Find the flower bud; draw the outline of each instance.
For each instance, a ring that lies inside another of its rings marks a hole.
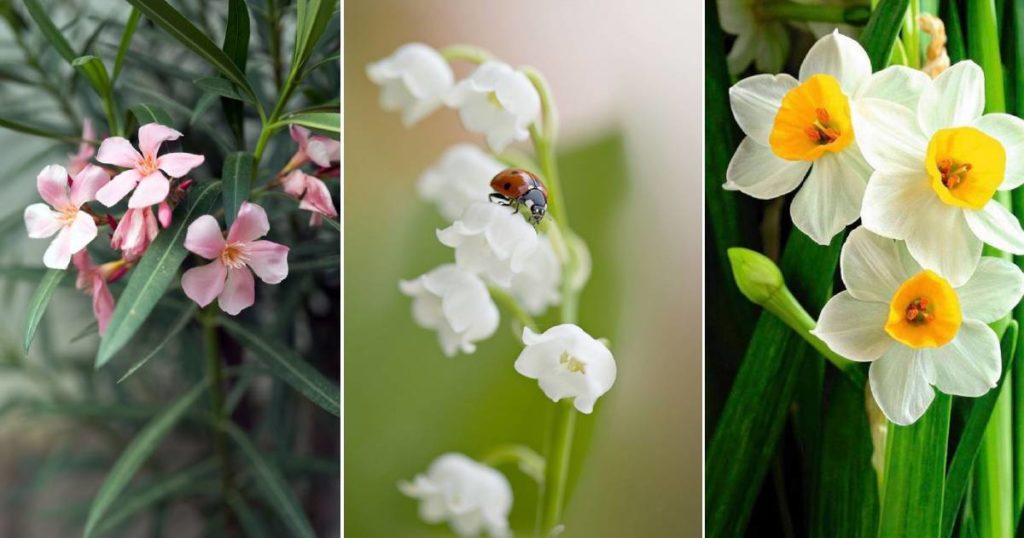
[[[728,255],[736,283],[742,293],[751,301],[759,305],[763,305],[785,286],[784,279],[777,265],[769,258],[758,252],[749,249],[738,247],[728,248]]]

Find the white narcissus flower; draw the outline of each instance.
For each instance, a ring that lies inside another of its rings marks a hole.
[[[435,111],[442,103],[443,96],[452,88],[454,76],[450,66],[438,52],[429,46],[419,43],[410,43],[400,47],[392,55],[367,66],[367,74],[371,81],[381,87],[380,104],[384,110],[401,112],[402,120],[406,126],[411,126]]]
[[[529,136],[528,127],[538,119],[541,111],[541,102],[539,94],[526,75],[502,62],[488,61],[479,66],[468,78],[458,82],[445,98],[446,105],[458,109],[462,122],[466,129],[472,132],[484,134],[490,147],[497,152],[504,150],[512,142],[524,140]]]
[[[547,236],[539,236],[537,248],[526,262],[524,270],[514,275],[509,290],[527,312],[535,316],[543,314],[551,306],[559,303],[561,299],[560,286],[562,279],[561,265]]]
[[[616,378],[617,370],[613,355],[607,347],[574,324],[563,324],[552,327],[539,335],[528,328],[524,328],[523,337],[524,348],[514,364],[516,371],[529,378],[538,380],[541,389],[547,397],[556,402],[564,398],[574,398],[573,403],[577,410],[587,414],[591,413],[596,400],[611,388]]]
[[[440,456],[430,465],[426,473],[417,475],[412,482],[399,482],[399,488],[402,493],[420,501],[419,514],[425,522],[433,524],[446,522],[459,537],[474,537],[485,531],[492,538],[511,536],[508,519],[513,504],[513,493],[507,478],[497,470],[458,453],[448,453]]]
[[[985,104],[984,75],[979,65],[964,60],[949,68],[928,84],[915,107],[876,99],[865,99],[857,103],[855,110],[863,154],[875,169],[865,193],[862,215],[863,226],[880,235],[904,241],[917,262],[959,286],[970,278],[981,257],[983,242],[1013,254],[1024,254],[1024,231],[1016,218],[994,198],[995,192],[1011,190],[1024,183],[1024,120],[1005,114],[982,114]]]
[[[721,28],[727,33],[738,36],[726,58],[729,72],[734,75],[744,72],[753,62],[758,70],[764,72],[780,72],[790,51],[790,38],[782,21],[764,16],[758,12],[763,0],[717,0],[717,6]]]
[[[452,264],[444,264],[413,280],[399,282],[401,292],[413,298],[412,311],[414,319],[419,326],[437,331],[438,339],[444,353],[451,358],[458,352],[473,353],[476,349],[475,342],[486,339],[493,335],[499,325],[499,313],[483,281],[472,273]]]
[[[988,325],[1008,314],[1024,295],[1024,274],[1013,263],[993,257],[983,257],[972,277],[958,286],[932,271],[919,267],[902,243],[875,235],[862,226],[852,232],[842,249],[840,266],[846,290],[831,298],[822,311],[813,333],[838,354],[855,361],[870,362],[869,381],[872,394],[885,415],[895,424],[906,425],[915,422],[927,409],[934,397],[933,385],[948,394],[971,397],[981,396],[996,386],[1001,374],[1001,356],[998,336]]]
[[[458,219],[469,205],[475,202],[485,201],[492,191],[489,185],[490,180],[505,168],[502,163],[472,144],[458,144],[447,149],[438,161],[421,175],[417,183],[417,189],[421,197],[436,204],[439,210],[446,220],[451,221]]]
[[[786,74],[751,76],[730,87],[730,102],[737,122],[746,135],[734,154],[727,170],[726,189],[737,190],[759,199],[771,199],[799,189],[791,204],[791,216],[795,226],[819,244],[828,244],[836,234],[858,218],[866,185],[872,170],[859,148],[864,138],[853,118],[852,105],[861,99],[890,100],[913,107],[930,80],[924,73],[901,66],[893,66],[872,75],[870,61],[863,48],[852,39],[835,32],[814,43],[801,66],[799,81]]]
[[[470,204],[459,219],[453,222],[451,226],[436,232],[441,243],[455,249],[456,264],[469,271],[481,275],[491,282],[503,288],[511,287],[513,277],[525,270],[538,244],[538,235],[535,229],[520,216],[511,212],[509,208],[486,202]]]

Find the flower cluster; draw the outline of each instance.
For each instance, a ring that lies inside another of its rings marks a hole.
[[[980,396],[996,385],[1001,373],[999,341],[990,324],[1006,316],[1024,295],[1024,274],[1013,263],[982,255],[983,243],[1012,254],[1024,254],[1024,229],[995,195],[1024,184],[1024,120],[1005,114],[985,114],[984,73],[971,61],[961,61],[932,78],[920,71],[896,65],[873,73],[866,53],[855,40],[834,32],[815,43],[800,67],[799,80],[787,75],[756,75],[740,81],[729,91],[734,115],[746,136],[729,165],[725,187],[767,200],[798,189],[790,208],[794,225],[820,244],[827,244],[848,225],[860,218],[862,225],[851,233],[841,251],[841,271],[846,290],[833,297],[823,310],[814,333],[834,351],[854,361],[871,362],[869,377],[872,394],[885,415],[896,424],[911,424],[925,412],[934,395],[933,386],[953,395]]]
[[[296,152],[278,176],[285,193],[300,201],[299,209],[311,211],[310,226],[321,226],[323,217],[334,219],[338,218],[338,213],[334,206],[330,192],[321,177],[338,176],[339,172],[340,152],[340,142],[321,135],[313,135],[309,130],[293,124],[290,129],[291,136],[299,147]],[[316,170],[312,175],[300,169],[309,162],[316,166]]]

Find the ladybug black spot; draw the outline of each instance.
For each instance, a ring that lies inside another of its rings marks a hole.
[[[511,183],[507,182],[503,184],[503,186],[505,190],[507,190],[511,189]]]

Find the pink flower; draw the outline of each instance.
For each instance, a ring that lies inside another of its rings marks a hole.
[[[83,250],[73,255],[73,261],[79,272],[76,281],[76,287],[92,297],[94,314],[98,322],[99,334],[103,335],[112,315],[114,308],[114,299],[107,284],[112,273],[123,265],[124,261],[112,262],[99,267],[93,265],[87,251]]]
[[[310,130],[293,124],[289,129],[292,138],[300,145],[299,149],[285,168],[286,172],[295,169],[310,161],[322,168],[329,168],[333,162],[340,162],[340,142],[321,135],[312,135]]]
[[[215,218],[209,215],[200,216],[188,228],[185,244],[187,250],[213,261],[206,265],[190,269],[183,274],[181,284],[186,295],[203,308],[217,298],[221,309],[231,315],[236,315],[242,310],[252,305],[255,299],[255,286],[253,272],[265,283],[276,284],[285,279],[288,273],[287,255],[290,248],[273,242],[257,239],[269,232],[269,224],[266,213],[262,207],[245,201],[239,210],[238,214],[225,239]]]
[[[90,161],[97,151],[90,142],[94,140],[96,136],[90,119],[86,118],[83,123],[83,129],[81,137],[83,141],[79,146],[78,154],[68,155],[69,160],[68,171],[73,177],[83,170],[86,165],[90,164]]]
[[[108,207],[115,205],[130,192],[135,189],[128,203],[129,208],[139,208],[154,205],[163,201],[169,193],[170,183],[167,176],[178,178],[184,175],[204,162],[204,156],[187,153],[167,153],[158,157],[157,154],[163,142],[176,140],[183,135],[174,129],[155,123],[150,123],[141,127],[138,132],[140,155],[126,138],[118,137],[105,138],[99,149],[97,161],[128,169],[114,177],[112,181],[97,193],[97,199]]]
[[[151,207],[128,209],[118,224],[111,238],[111,247],[121,251],[124,258],[129,261],[134,261],[140,258],[159,231],[157,220]]]
[[[32,204],[24,210],[24,220],[30,238],[47,238],[57,234],[44,254],[43,261],[45,266],[55,269],[66,269],[71,261],[71,256],[85,248],[97,235],[97,228],[93,217],[80,209],[85,203],[95,199],[97,191],[109,182],[109,177],[103,169],[89,164],[71,181],[65,168],[58,165],[49,165],[43,169],[37,177],[37,190],[46,203]]]
[[[322,222],[321,214],[331,218],[338,218],[338,213],[334,207],[330,192],[325,183],[316,177],[307,174],[299,170],[294,170],[281,182],[285,192],[295,198],[300,200],[299,208],[313,212],[310,221],[310,226],[319,226]]]

